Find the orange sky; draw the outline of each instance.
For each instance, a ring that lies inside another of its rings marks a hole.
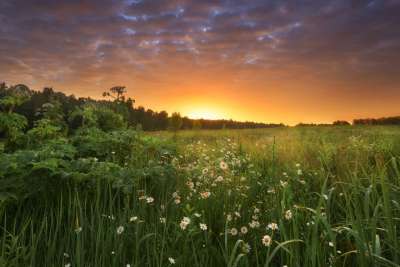
[[[194,117],[219,118],[293,124],[301,122],[330,122],[334,120],[399,115],[400,83],[400,2],[391,0],[379,1],[347,1],[331,0],[303,3],[292,1],[197,1],[189,0],[147,1],[87,0],[83,1],[21,0],[5,0],[0,4],[0,80],[11,84],[24,83],[37,90],[47,86],[78,96],[100,98],[103,91],[115,85],[125,85],[137,104],[158,111],[177,112]]]

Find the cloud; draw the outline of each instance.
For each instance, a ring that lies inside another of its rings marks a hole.
[[[150,80],[164,79],[170,73],[176,73],[175,68],[185,70],[221,68],[240,73],[245,68],[258,73],[273,69],[285,72],[293,71],[322,78],[351,80],[353,76],[368,74],[369,79],[399,81],[400,17],[400,4],[397,0],[375,1],[313,1],[307,0],[295,1],[227,0],[223,1],[205,0],[200,1],[178,0],[161,1],[157,0],[84,0],[55,1],[51,0],[3,0],[0,4],[0,60],[6,64],[0,64],[1,79],[8,80],[28,79],[20,82],[48,82],[61,81],[67,84],[79,80],[89,83],[120,78],[124,74]]]

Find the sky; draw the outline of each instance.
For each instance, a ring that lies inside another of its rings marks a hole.
[[[23,83],[36,90],[48,87],[78,96],[101,98],[102,92],[115,85],[124,85],[137,104],[157,111],[180,112],[191,117],[220,118],[294,124],[300,122],[331,122],[338,119],[400,115],[400,0],[336,0],[229,0],[225,1],[207,0],[56,0],[0,0],[0,80],[12,84]]]

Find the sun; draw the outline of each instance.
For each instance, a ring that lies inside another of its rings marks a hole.
[[[221,113],[215,110],[214,110],[207,108],[202,108],[198,109],[194,109],[187,112],[187,116],[190,118],[195,119],[208,119],[213,120],[220,119],[223,117]]]

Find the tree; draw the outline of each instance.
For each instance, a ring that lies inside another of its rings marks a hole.
[[[27,129],[35,127],[37,119],[47,118],[56,126],[68,125],[70,130],[74,130],[80,127],[98,127],[98,122],[97,109],[101,107],[106,108],[123,117],[123,121],[127,122],[127,126],[134,126],[141,124],[144,131],[165,130],[169,129],[171,124],[171,118],[165,110],[159,112],[141,107],[134,107],[135,100],[131,98],[125,98],[126,90],[125,86],[114,86],[102,95],[110,99],[96,100],[89,98],[77,98],[72,95],[67,96],[64,93],[55,91],[51,88],[45,88],[41,91],[32,91],[24,85],[18,85],[9,87],[4,83],[0,83],[0,110],[4,113],[17,113],[24,116],[27,120]],[[225,126],[227,129],[248,128],[258,128],[281,127],[285,125],[279,124],[271,124],[251,122],[242,122],[230,120],[206,120],[204,119],[196,121],[185,116],[182,119],[182,124],[178,129],[186,129],[199,128],[199,122],[202,129],[221,129]],[[121,120],[117,119],[118,127],[109,123],[110,114],[103,113],[102,116],[105,129],[114,129],[121,126]],[[389,118],[382,121],[380,120],[375,123],[399,123],[398,119]],[[89,105],[93,105],[93,109],[87,108]],[[38,110],[41,114],[36,114]]]
[[[111,88],[110,87],[109,92],[105,92],[103,93],[103,97],[109,97],[113,98],[116,102],[124,102],[125,100],[125,95],[124,95],[127,91],[125,86],[115,86]],[[131,100],[132,102],[132,99]]]
[[[4,133],[9,141],[15,141],[17,137],[21,134],[22,130],[27,126],[27,121],[25,117],[19,114],[14,113],[14,109],[29,99],[30,95],[30,91],[28,87],[24,85],[20,85],[12,86],[8,88],[3,83],[1,86],[1,91],[2,95],[0,99],[0,108],[2,112],[0,114],[0,132]]]
[[[7,113],[12,113],[17,106],[19,106],[28,100],[29,100],[31,93],[28,87],[24,85],[21,84],[7,88],[3,83],[2,85],[2,91],[3,95],[0,100],[0,106],[3,111]]]
[[[36,112],[36,116],[37,116],[41,119],[45,119],[54,126],[60,127],[63,131],[65,133],[67,132],[68,128],[68,127],[64,118],[64,113],[62,109],[62,106],[60,102],[55,100],[55,101],[50,102],[43,104],[41,108]]]
[[[169,129],[174,130],[172,131],[177,131],[181,129],[182,125],[182,118],[180,114],[181,113],[173,112],[169,121]]]
[[[1,112],[0,115],[0,133],[4,133],[8,141],[13,141],[17,139],[17,138],[27,126],[27,121],[25,117],[19,114],[15,113],[7,113]]]
[[[62,134],[62,129],[60,126],[54,125],[54,124],[51,120],[43,118],[35,122],[35,127],[31,129],[27,132],[28,139],[30,144],[39,144],[43,142],[46,142],[51,139],[54,139],[61,136]]]
[[[346,121],[342,120],[336,120],[338,121],[334,121],[333,124],[333,125],[338,126],[346,126],[350,125],[350,123]]]
[[[95,113],[97,117],[97,121],[98,127],[104,131],[111,131],[123,128],[126,128],[126,123],[122,115],[119,114],[107,108],[103,107],[98,107],[100,108],[97,108]]]
[[[198,120],[194,120],[193,123],[192,129],[196,130],[200,130],[202,126],[201,122]]]

